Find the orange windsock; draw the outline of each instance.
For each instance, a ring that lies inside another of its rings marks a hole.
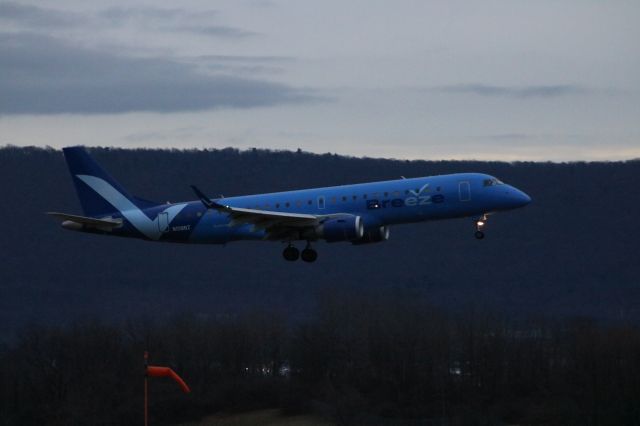
[[[181,388],[185,393],[189,393],[191,388],[187,385],[181,377],[170,368],[169,367],[153,366],[147,366],[147,375],[151,377],[169,377],[173,379]]]

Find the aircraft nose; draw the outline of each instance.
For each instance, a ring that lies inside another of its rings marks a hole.
[[[531,202],[531,197],[522,191],[514,187],[509,185],[505,185],[504,194],[502,198],[506,209],[513,209],[523,207],[527,205]]]
[[[519,207],[522,207],[527,205],[532,201],[531,197],[524,192],[514,188],[514,197]]]

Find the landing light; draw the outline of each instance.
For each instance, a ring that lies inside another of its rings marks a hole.
[[[477,224],[479,226],[484,226],[485,222],[483,221],[478,221]]]

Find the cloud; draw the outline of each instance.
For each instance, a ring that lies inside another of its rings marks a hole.
[[[285,64],[293,62],[295,58],[284,56],[268,56],[220,55],[201,55],[194,57],[185,57],[184,60],[196,63],[205,69],[211,72],[222,73],[228,73],[234,75],[248,75],[269,74],[283,73]]]
[[[239,28],[223,25],[211,24],[211,20],[215,18],[218,13],[213,10],[189,11],[185,9],[175,8],[141,7],[113,7],[104,10],[97,15],[113,26],[121,26],[130,24],[164,32],[182,32],[211,37],[230,38],[243,38],[256,35],[256,33]]]
[[[489,138],[498,141],[508,141],[523,140],[530,139],[535,136],[529,134],[521,133],[502,133],[498,134],[490,135]]]
[[[74,13],[53,9],[21,4],[14,2],[0,2],[0,20],[34,28],[44,28],[65,27],[83,22],[81,16]]]
[[[115,24],[133,20],[152,22],[163,22],[183,20],[185,21],[192,20],[209,20],[215,18],[219,13],[214,10],[207,10],[191,11],[181,8],[165,8],[149,6],[138,6],[134,7],[113,7],[105,9],[98,13],[99,17],[110,21]]]
[[[480,96],[493,97],[520,98],[518,99],[533,98],[547,98],[585,94],[589,92],[587,88],[577,85],[572,85],[568,84],[562,85],[550,85],[510,86],[502,86],[478,84],[462,84],[458,85],[439,86],[432,89],[439,92],[457,94],[471,94]]]
[[[254,56],[232,55],[202,55],[197,58],[214,61],[235,62],[274,63],[289,62],[294,60],[294,58],[289,56],[276,56],[272,55]]]
[[[184,32],[206,36],[228,38],[243,38],[257,35],[257,33],[233,27],[220,25],[178,25],[171,27],[164,27],[164,29],[169,31]]]
[[[225,25],[212,24],[211,21],[217,17],[218,13],[214,10],[207,10],[191,11],[179,8],[137,7],[112,7],[101,11],[96,14],[80,14],[73,12],[22,4],[14,2],[0,2],[0,21],[6,22],[31,31],[51,30],[55,29],[64,30],[71,27],[92,28],[115,28],[129,26],[133,26],[147,30],[167,32],[186,33],[209,37],[233,39],[245,38],[257,35],[257,33],[234,27]]]
[[[123,139],[134,144],[139,144],[165,142],[182,142],[191,140],[200,137],[205,137],[210,138],[214,137],[205,128],[194,126],[189,127],[182,127],[159,131],[150,131],[138,132],[127,135]]]
[[[19,34],[0,34],[0,76],[0,114],[49,114],[72,113],[78,114],[121,113],[136,111],[172,112],[224,108],[247,108],[316,101],[320,100],[308,91],[269,81],[229,75],[210,75],[199,73],[197,64],[190,64],[164,58],[136,58],[80,47],[49,37],[23,33]]]

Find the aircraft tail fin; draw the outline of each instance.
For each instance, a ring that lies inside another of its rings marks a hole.
[[[85,215],[93,217],[103,217],[121,211],[129,209],[134,206],[142,209],[156,204],[140,199],[132,195],[92,158],[83,147],[69,147],[62,149],[83,210]]]

